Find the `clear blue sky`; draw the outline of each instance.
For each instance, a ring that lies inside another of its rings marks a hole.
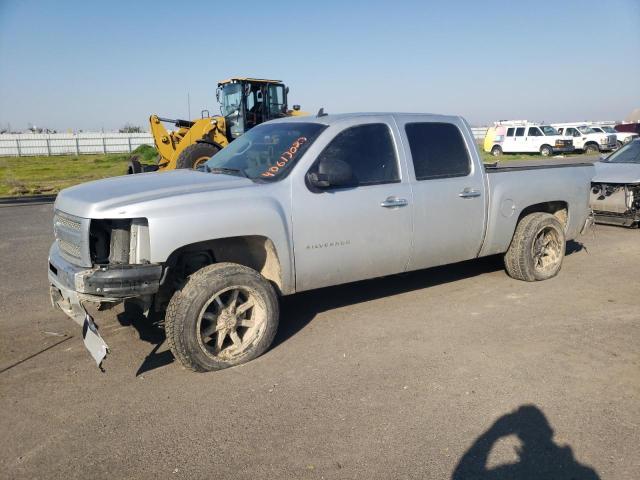
[[[323,106],[327,112],[370,111],[405,111],[462,114],[474,125],[505,118],[557,121],[584,119],[621,119],[640,104],[640,0],[431,1],[232,1],[60,1],[0,0],[0,127],[26,128],[29,122],[54,129],[116,129],[127,122],[145,126],[150,113],[183,118],[187,116],[187,91],[190,95],[192,117],[203,108],[218,112],[215,96],[216,81],[232,76],[255,76],[282,79],[290,86],[290,101],[312,112]]]

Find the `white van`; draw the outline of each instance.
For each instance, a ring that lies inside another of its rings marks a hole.
[[[584,153],[593,154],[613,150],[617,145],[617,139],[616,134],[602,133],[596,131],[584,123],[564,123],[560,124],[552,124],[560,133],[573,138],[573,142],[575,149],[584,151]]]
[[[496,156],[506,153],[539,153],[545,156],[550,156],[556,153],[570,152],[574,151],[573,139],[561,135],[552,126],[533,123],[525,120],[519,121],[503,121],[497,122],[487,130],[484,142],[484,150]]]

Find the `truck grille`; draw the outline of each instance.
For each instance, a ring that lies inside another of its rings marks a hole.
[[[62,256],[71,263],[81,266],[91,266],[88,241],[89,233],[89,219],[80,218],[56,210],[54,216],[53,225],[54,235]]]
[[[81,230],[81,221],[71,219],[71,218],[64,216],[57,212],[54,216],[54,225],[58,224],[72,230],[79,231]]]

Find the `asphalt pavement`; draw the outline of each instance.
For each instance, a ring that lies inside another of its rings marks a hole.
[[[243,366],[207,374],[194,374],[182,368],[167,349],[162,329],[118,307],[95,315],[111,351],[101,374],[83,347],[80,329],[62,313],[51,308],[47,292],[47,253],[51,240],[52,204],[0,207],[0,430],[0,470],[2,478],[174,478],[419,479],[482,478],[490,472],[517,478],[575,478],[640,479],[640,275],[640,231],[604,226],[570,244],[560,276],[545,282],[525,283],[508,278],[498,256],[429,270],[304,293],[283,299],[281,327],[274,346],[265,355]]]

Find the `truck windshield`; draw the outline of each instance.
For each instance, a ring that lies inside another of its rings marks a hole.
[[[640,164],[640,140],[636,140],[626,145],[608,157],[604,162],[609,163],[619,163],[636,164]]]
[[[543,132],[544,135],[547,136],[559,135],[558,131],[553,127],[549,126],[541,126],[540,128]]]
[[[600,129],[607,133],[609,133],[613,134],[617,133],[615,129],[609,126],[601,126]]]
[[[597,133],[596,131],[589,127],[585,126],[581,126],[577,127],[581,134],[590,134]]]
[[[255,180],[270,182],[284,178],[318,136],[327,126],[315,123],[292,122],[290,123],[267,123],[254,128],[234,141],[206,162],[203,169],[208,172],[236,174]]]

